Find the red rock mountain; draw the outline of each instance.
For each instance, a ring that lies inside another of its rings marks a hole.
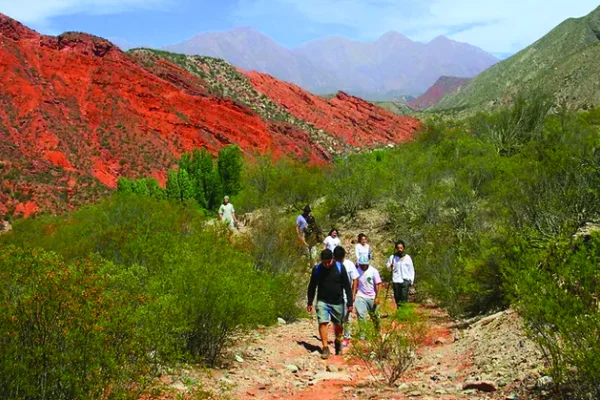
[[[420,110],[431,106],[435,104],[448,93],[464,85],[470,81],[470,78],[463,78],[446,76],[442,76],[437,80],[435,84],[431,87],[422,95],[408,103],[408,106],[415,110]]]
[[[399,143],[410,139],[420,125],[416,119],[396,116],[359,99],[340,94],[328,102],[290,85],[263,75],[249,74],[247,80],[241,72],[220,76],[218,71],[235,69],[209,70],[211,65],[226,65],[218,60],[200,59],[147,50],[126,54],[106,40],[86,34],[68,33],[56,37],[42,36],[0,13],[0,214],[29,214],[39,211],[60,212],[97,199],[115,186],[120,176],[136,177],[152,175],[164,184],[167,170],[175,165],[177,157],[184,151],[202,147],[214,152],[229,144],[238,144],[246,153],[271,151],[277,155],[292,155],[299,159],[320,163],[329,161],[335,154],[360,148]]]

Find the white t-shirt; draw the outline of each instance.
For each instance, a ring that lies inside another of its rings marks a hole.
[[[221,205],[219,209],[219,214],[222,214],[222,221],[226,223],[232,224],[233,222],[233,215],[235,212],[233,205],[230,203],[226,204],[228,205],[222,204]]]
[[[333,252],[335,248],[341,244],[339,237],[336,237],[334,238],[330,236],[329,236],[327,237],[326,237],[323,243],[327,246],[325,247]]]
[[[355,253],[357,263],[359,259],[361,255],[365,255],[368,259],[371,259],[370,254],[370,248],[369,244],[362,245],[360,243],[355,246]]]
[[[345,259],[343,263],[344,266],[347,272],[351,286],[352,288],[352,282],[359,277],[359,274],[356,267],[355,263],[347,259]],[[344,301],[346,304],[347,300],[347,297],[345,291],[344,292]]]
[[[382,283],[379,272],[375,267],[369,266],[364,272],[361,268],[357,268],[359,276],[358,281],[358,286],[357,297],[361,297],[369,299],[375,299],[377,293],[376,288],[377,285]]]
[[[411,257],[407,255],[400,259],[397,255],[392,255],[389,259],[387,264],[387,268],[393,271],[392,279],[394,283],[403,283],[404,280],[409,280],[413,285],[415,278],[415,273],[413,263]]]

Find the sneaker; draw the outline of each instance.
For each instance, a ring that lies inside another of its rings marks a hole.
[[[335,354],[337,355],[341,355],[342,353],[342,342],[338,340],[336,340],[335,343]]]
[[[350,338],[344,338],[342,344],[343,347],[345,348],[349,347],[350,343]]]
[[[330,352],[329,347],[325,347],[322,351],[321,358],[324,359],[328,359],[330,356]]]

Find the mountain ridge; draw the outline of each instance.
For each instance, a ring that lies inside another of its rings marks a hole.
[[[474,78],[471,82],[445,97],[431,109],[434,110],[488,110],[511,103],[513,97],[525,92],[540,92],[554,97],[559,101],[566,101],[576,107],[589,107],[600,104],[600,89],[597,77],[600,73],[598,58],[600,54],[600,6],[589,14],[580,18],[568,18],[534,43],[511,57],[498,63]]]
[[[235,30],[197,34],[191,39],[174,45],[166,46],[166,50],[189,54],[200,54],[224,59],[243,69],[266,73],[318,94],[328,94],[339,90],[371,100],[390,99],[399,95],[421,95],[442,75],[472,77],[498,61],[496,57],[474,46],[454,41],[444,36],[439,36],[427,43],[413,41],[399,32],[391,31],[385,33],[375,40],[366,42],[353,40],[340,36],[331,36],[307,42],[293,49],[287,49],[256,30],[252,30],[254,40],[264,44],[264,48],[237,36]]]

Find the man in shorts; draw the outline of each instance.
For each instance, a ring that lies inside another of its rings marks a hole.
[[[342,264],[345,268],[348,275],[349,280],[351,283],[353,295],[353,302],[354,304],[357,290],[357,280],[359,276],[355,263],[345,258],[346,256],[346,252],[344,248],[338,245],[333,251],[335,261]],[[352,313],[346,312],[344,316],[343,324],[344,328],[343,333],[343,347],[349,347],[351,336],[351,317]],[[344,292],[344,300],[347,304],[347,298]]]
[[[319,325],[319,331],[322,343],[322,353],[321,358],[325,359],[329,358],[330,354],[328,343],[328,327],[330,322],[334,324],[335,340],[335,351],[336,355],[342,355],[342,339],[343,329],[342,325],[345,313],[344,306],[344,293],[346,294],[347,300],[347,308],[348,312],[352,312],[353,308],[353,294],[347,272],[343,264],[334,262],[333,253],[330,249],[326,249],[321,252],[321,263],[313,268],[307,294],[308,299],[307,306],[307,310],[310,314],[313,310],[313,304],[316,293],[317,299],[316,311]]]

